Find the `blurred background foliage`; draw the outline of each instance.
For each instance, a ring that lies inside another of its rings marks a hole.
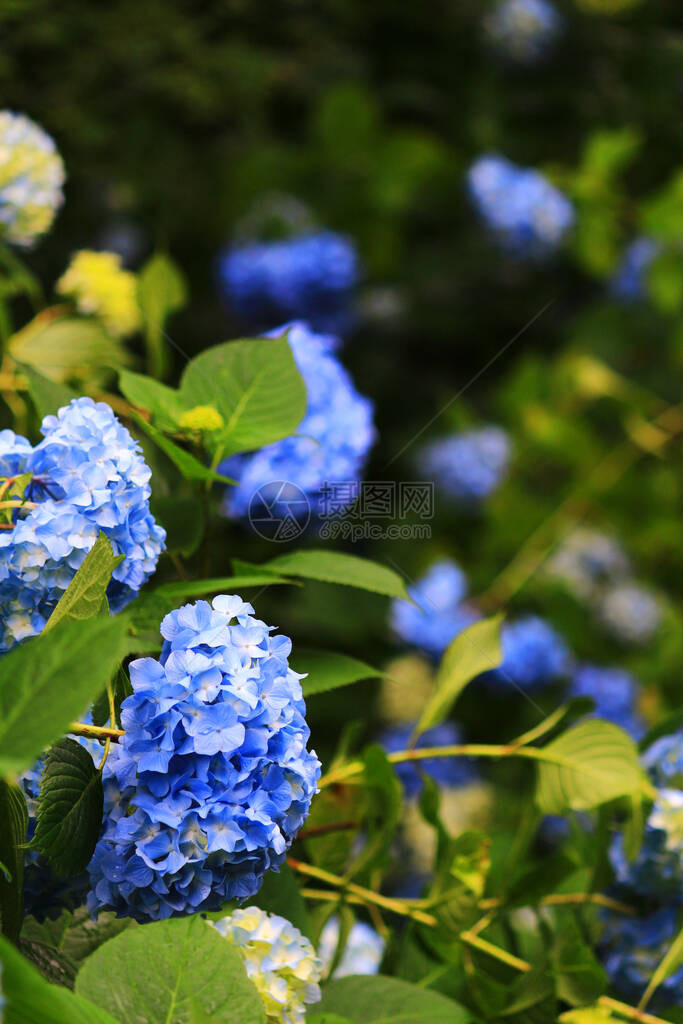
[[[680,460],[674,447],[681,416],[675,410],[683,361],[683,125],[680,116],[680,71],[683,43],[677,2],[604,5],[563,0],[561,32],[545,60],[522,67],[492,53],[482,26],[489,5],[469,0],[428,4],[231,0],[83,3],[13,0],[0,10],[0,81],[5,107],[31,115],[55,138],[68,170],[65,207],[30,261],[49,293],[73,249],[118,247],[137,270],[154,251],[168,252],[187,279],[188,303],[172,319],[164,361],[166,379],[176,383],[185,358],[247,329],[218,295],[217,253],[249,227],[266,197],[295,196],[314,224],[348,234],[358,247],[363,270],[354,328],[343,355],[360,391],[374,399],[379,435],[366,477],[412,479],[420,472],[415,454],[422,442],[479,421],[499,423],[511,434],[512,469],[504,485],[476,513],[439,500],[430,542],[381,541],[354,546],[358,553],[397,564],[412,581],[437,557],[448,555],[462,564],[487,610],[540,611],[561,631],[579,659],[627,666],[638,675],[651,721],[680,703]],[[488,150],[543,171],[576,205],[576,222],[566,247],[545,260],[522,262],[499,250],[474,213],[463,183],[467,167]],[[580,522],[617,536],[631,559],[635,576],[657,592],[662,607],[662,626],[644,648],[618,643],[601,628],[594,611],[541,569],[550,551]],[[379,665],[396,652],[379,602],[312,585],[300,593],[266,592],[258,612],[304,642],[344,649]],[[660,252],[647,270],[644,297],[624,304],[608,288],[628,243],[642,234],[654,240]],[[272,556],[272,546],[226,521],[213,536],[217,572],[234,553],[257,562]],[[313,707],[314,726],[336,737],[338,698],[333,695]],[[473,737],[481,736],[479,699],[466,694],[460,713]],[[361,717],[370,717],[366,683],[347,696]],[[184,485],[164,468],[155,493],[178,494]],[[128,343],[129,362],[144,366],[142,343]],[[510,719],[501,712],[501,733],[510,734]],[[522,723],[528,708],[514,704]]]

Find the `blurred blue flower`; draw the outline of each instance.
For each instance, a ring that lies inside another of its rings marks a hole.
[[[475,503],[492,493],[500,484],[506,472],[510,456],[510,442],[506,431],[494,426],[487,426],[482,428],[464,431],[431,443],[423,451],[421,459],[421,469],[423,473],[434,478],[435,483],[447,494],[464,502]]]
[[[595,715],[617,724],[635,739],[639,739],[645,733],[645,725],[637,709],[638,685],[634,677],[627,672],[617,668],[606,668],[588,664],[582,666],[574,673],[569,692],[570,696],[590,696],[596,703]]]
[[[385,950],[386,943],[377,931],[364,922],[356,921],[349,932],[342,956],[332,976],[336,978],[348,976],[365,975],[373,975],[378,973]],[[333,962],[339,940],[340,926],[339,918],[335,915],[327,921],[320,935],[318,954],[322,962],[324,971],[328,972]]]
[[[415,604],[401,599],[394,599],[391,606],[390,621],[393,632],[404,641],[438,657],[457,634],[480,618],[480,613],[463,603],[467,589],[467,579],[461,569],[452,560],[444,559],[435,563],[416,583],[408,587],[408,591]]]
[[[617,639],[629,644],[642,644],[650,640],[659,627],[661,620],[661,613],[658,601],[652,593],[635,583],[625,582],[617,584],[606,591],[599,604],[599,612],[604,625]]]
[[[320,772],[320,762],[306,747],[309,735],[299,677],[287,664],[292,642],[253,616],[253,608],[236,596],[223,595],[174,610],[162,620],[163,648],[159,659],[141,658],[130,665],[133,694],[122,703],[121,716],[125,735],[112,751],[104,769],[105,806],[104,829],[89,867],[92,890],[88,899],[93,913],[105,908],[141,921],[157,920],[220,907],[229,899],[246,899],[258,890],[265,870],[278,869],[308,812]]]
[[[503,55],[521,64],[531,64],[547,54],[550,46],[557,36],[562,24],[560,16],[553,5],[544,0],[501,0],[485,20],[485,29],[488,37],[496,49]]]
[[[350,301],[359,276],[358,255],[350,238],[326,231],[269,242],[256,242],[230,247],[221,256],[219,262],[219,279],[225,298],[239,314],[258,328],[281,319],[305,319],[316,329],[324,332],[343,333],[350,321]]]
[[[615,874],[617,885],[628,892],[631,897],[642,902],[661,902],[670,900],[680,903],[683,899],[683,790],[662,788],[658,790],[658,794],[646,823],[643,844],[635,859],[629,861],[625,853],[622,832],[617,833],[610,848],[610,858]]]
[[[467,173],[467,184],[471,197],[480,215],[504,247],[521,258],[542,257],[558,247],[574,220],[574,210],[570,201],[539,172],[532,168],[519,167],[500,155],[490,154],[478,158]]]
[[[561,580],[579,597],[585,599],[594,597],[603,585],[625,579],[630,572],[630,562],[625,552],[615,538],[593,529],[575,528],[560,544],[549,560],[547,570],[550,575]]]
[[[394,766],[408,798],[416,797],[420,792],[423,785],[421,773],[425,773],[442,787],[456,787],[464,785],[477,777],[477,772],[471,760],[460,756],[423,759],[414,764],[408,761],[399,763]],[[462,737],[459,729],[453,722],[445,722],[422,733],[415,745],[417,749],[455,745],[462,743]],[[383,733],[378,740],[388,754],[407,749],[413,732],[414,724],[397,726]]]
[[[286,329],[295,360],[306,384],[308,399],[306,415],[295,434],[250,454],[231,458],[223,464],[222,471],[240,483],[227,491],[224,506],[226,512],[232,519],[247,516],[255,492],[274,481],[286,481],[307,495],[314,513],[324,512],[322,488],[328,482],[351,482],[360,480],[367,455],[376,437],[372,402],[357,392],[348,373],[330,348],[328,339],[314,333],[304,323],[293,323],[269,333],[268,337],[280,336]]]
[[[656,969],[670,948],[680,929],[677,909],[668,906],[644,918],[632,918],[614,914],[607,917],[605,930],[600,947],[602,961],[616,993],[623,1000],[635,1004],[640,1000]],[[656,1013],[680,1007],[680,996],[683,989],[683,964],[660,983],[648,1004],[648,1010]]]
[[[149,510],[151,472],[141,454],[140,447],[106,404],[80,397],[42,421],[43,440],[33,449],[27,441],[8,430],[0,432],[0,474],[5,477],[32,472],[33,476],[24,497],[36,506],[15,510],[13,529],[0,531],[0,653],[40,631],[101,531],[108,537],[115,553],[126,556],[115,569],[107,593],[112,611],[118,611],[132,598],[155,569],[165,541],[165,531],[155,521]]]
[[[644,298],[646,294],[646,286],[645,275],[650,265],[659,253],[660,247],[654,240],[646,237],[639,237],[629,244],[624,253],[621,263],[611,281],[610,288],[613,295],[625,301],[634,301]]]
[[[679,729],[676,733],[662,737],[652,744],[643,756],[642,760],[654,784],[658,787],[673,787],[683,789],[683,729]]]
[[[502,691],[514,684],[521,689],[528,690],[544,685],[566,674],[570,667],[570,651],[561,636],[542,618],[531,615],[503,625],[501,640],[503,660],[499,667],[478,677],[481,681]]]

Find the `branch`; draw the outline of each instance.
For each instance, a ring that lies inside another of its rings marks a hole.
[[[72,734],[99,739],[118,739],[125,735],[125,731],[120,729],[108,727],[100,727],[76,722],[72,722],[69,727],[68,731]]]

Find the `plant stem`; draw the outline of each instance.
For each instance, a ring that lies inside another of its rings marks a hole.
[[[663,1019],[639,1010],[612,998],[607,996],[603,996],[598,999],[598,1004],[614,1011],[629,1020],[637,1022],[640,1024],[668,1024]]]
[[[632,917],[635,913],[634,909],[629,906],[600,893],[587,893],[569,893],[549,894],[538,901],[539,905],[547,906],[562,905],[575,905],[592,904],[605,907]],[[488,898],[480,901],[479,905],[482,909],[499,907],[503,905],[503,900],[492,898]]]
[[[71,734],[100,739],[118,739],[124,735],[125,731],[120,729],[109,727],[100,727],[76,722],[72,722],[68,730]]]
[[[459,938],[468,945],[522,972],[527,972],[533,969],[531,964],[496,946],[471,931],[461,932]]]

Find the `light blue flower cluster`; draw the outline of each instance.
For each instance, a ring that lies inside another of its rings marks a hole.
[[[603,964],[615,990],[623,1000],[635,1005],[643,995],[654,973],[680,931],[680,911],[670,905],[644,917],[610,916],[601,944],[601,952]],[[680,997],[683,990],[683,964],[658,985],[648,1005],[648,1011],[656,1014],[671,1009],[680,1008]]]
[[[403,786],[406,797],[410,799],[417,796],[423,788],[422,772],[428,775],[438,784],[444,787],[456,787],[463,786],[477,777],[477,773],[471,761],[462,757],[440,757],[420,760],[419,763],[402,762],[395,765],[395,771]],[[445,722],[423,733],[415,745],[418,749],[456,745],[462,743],[462,736],[458,726],[451,722]],[[393,728],[380,735],[379,742],[389,754],[408,749],[414,726],[412,724]]]
[[[572,531],[557,548],[548,563],[547,572],[553,577],[563,581],[577,597],[586,600],[598,598],[605,585],[614,584],[627,578],[632,570],[629,559],[616,538],[593,529],[577,528]]]
[[[480,615],[477,611],[463,603],[467,592],[467,578],[455,562],[447,558],[435,563],[408,591],[414,603],[399,599],[394,599],[391,606],[390,621],[393,632],[402,640],[438,657],[458,633],[478,619]]]
[[[253,616],[253,608],[238,597],[223,595],[174,610],[162,620],[163,648],[159,659],[141,658],[130,665],[133,694],[122,703],[121,717],[125,734],[108,759],[104,770],[105,802],[104,830],[89,868],[93,888],[88,901],[92,910],[109,909],[142,921],[217,909],[229,899],[245,899],[257,891],[265,871],[278,868],[309,810],[321,768],[316,756],[305,748],[309,735],[299,677],[287,664],[292,642]]]
[[[500,690],[510,689],[512,685],[525,690],[531,690],[551,682],[567,674],[570,668],[571,658],[569,650],[563,639],[551,625],[538,616],[530,615],[504,625],[501,634],[503,661],[498,668],[483,674],[480,678],[481,682]]]
[[[606,628],[618,639],[627,644],[642,644],[650,640],[659,627],[661,620],[660,608],[657,600],[651,592],[634,582],[623,582],[605,591],[599,603],[599,614]]]
[[[620,832],[610,847],[610,857],[617,883],[624,890],[642,900],[662,902],[669,900],[680,901],[683,897],[683,790],[661,788],[647,820],[643,844],[636,858],[630,862],[626,856]]]
[[[101,531],[109,538],[115,553],[126,556],[115,569],[108,590],[110,607],[118,612],[154,571],[165,540],[165,531],[155,521],[149,510],[151,472],[140,452],[140,447],[105,404],[81,397],[42,421],[43,440],[33,449],[28,441],[8,430],[0,432],[0,479],[28,473],[33,475],[24,495],[30,504],[15,512],[13,528],[0,530],[0,653],[40,631]]]
[[[610,289],[613,295],[626,302],[632,302],[644,298],[646,294],[646,274],[653,260],[659,255],[660,247],[654,240],[647,237],[640,237],[632,241],[625,251],[621,262],[610,283]]]
[[[378,973],[384,954],[386,943],[380,934],[364,922],[356,921],[349,932],[343,952],[338,964],[332,975],[336,978],[348,976],[373,975]],[[327,921],[321,933],[318,950],[324,971],[328,975],[336,953],[339,940],[340,924],[339,918],[335,915]]]
[[[257,328],[282,319],[304,319],[316,329],[341,334],[348,325],[350,314],[349,305],[359,274],[357,251],[349,238],[328,231],[324,231],[271,242],[255,242],[230,248],[219,259],[219,277],[226,299],[239,314]]]
[[[659,787],[683,789],[683,728],[676,733],[662,737],[652,744],[643,757],[643,762],[655,786]]]
[[[500,0],[485,21],[485,30],[490,41],[501,54],[521,64],[531,64],[546,55],[550,46],[557,36],[561,26],[561,20],[555,8],[545,0]]]
[[[372,402],[357,392],[348,373],[330,349],[328,338],[313,333],[304,323],[292,323],[270,333],[268,337],[281,336],[285,330],[297,364],[307,388],[307,413],[296,434],[263,448],[252,454],[233,458],[224,463],[222,469],[227,475],[239,481],[238,486],[227,491],[224,509],[232,518],[246,517],[256,491],[274,481],[286,481],[307,495],[314,513],[325,512],[323,489],[328,482],[352,482],[360,479],[367,454],[375,439]],[[297,510],[296,503],[291,503],[281,514]]]
[[[596,707],[595,714],[599,717],[617,724],[635,739],[639,739],[645,733],[645,724],[637,708],[638,685],[632,674],[617,668],[603,667],[587,664],[582,666],[574,673],[571,683],[570,696],[581,696],[590,697],[595,701]]]
[[[543,257],[559,246],[574,221],[574,210],[570,201],[539,172],[532,168],[519,167],[500,155],[490,154],[481,157],[472,165],[467,175],[467,185],[473,201],[479,213],[504,248],[521,258]]]
[[[435,441],[424,449],[421,458],[421,469],[423,473],[433,478],[436,484],[447,494],[466,503],[477,503],[497,489],[506,473],[510,457],[511,447],[508,434],[494,425],[481,428],[463,431],[446,438]]]
[[[0,235],[16,245],[29,246],[51,226],[57,210],[63,202],[64,166],[51,137],[28,117],[8,111],[0,111]]]

